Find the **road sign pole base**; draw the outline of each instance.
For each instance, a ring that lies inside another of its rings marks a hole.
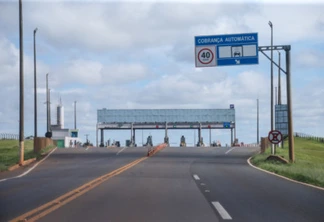
[[[276,155],[271,155],[265,160],[270,161],[274,161],[279,162],[284,164],[288,164],[290,162],[284,158],[284,157]]]

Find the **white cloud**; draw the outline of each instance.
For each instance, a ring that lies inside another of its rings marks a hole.
[[[110,66],[106,66],[103,72],[102,71],[102,76],[103,82],[108,83],[129,83],[142,80],[147,77],[148,77],[149,74],[147,69],[144,65],[131,63],[130,64],[124,63],[125,64],[119,63],[121,64],[115,64]]]
[[[292,65],[297,64],[302,65],[303,71],[292,66],[293,74],[294,119],[296,131],[303,131],[307,133],[320,132],[323,127],[318,123],[323,121],[323,79],[320,75],[322,64],[319,60],[323,56],[320,50],[323,46],[324,30],[323,4],[296,5],[290,4],[265,4],[260,1],[238,1],[234,4],[222,1],[188,4],[179,2],[170,4],[165,1],[141,2],[112,2],[96,1],[92,3],[70,2],[61,1],[41,2],[29,1],[24,4],[25,88],[26,134],[33,134],[33,84],[32,31],[37,26],[37,56],[39,124],[39,134],[43,135],[45,128],[45,73],[50,72],[50,87],[52,91],[52,119],[54,123],[55,105],[61,95],[65,109],[66,123],[68,127],[73,126],[73,101],[77,100],[78,114],[78,125],[82,132],[91,133],[93,142],[97,108],[226,108],[233,102],[237,109],[238,136],[244,141],[255,141],[256,97],[260,98],[262,133],[266,134],[269,127],[269,63],[256,66],[224,67],[199,69],[194,67],[194,36],[246,32],[259,32],[260,45],[269,44],[270,36],[269,19],[274,23],[275,44],[292,44],[293,49],[298,48],[299,54],[292,52]],[[0,35],[0,94],[9,96],[2,97],[1,118],[11,122],[0,127],[0,131],[17,132],[18,127],[19,87],[18,12],[17,4],[9,2],[0,2],[0,27],[2,31]],[[303,81],[305,72],[310,72],[314,79]],[[305,41],[313,43],[305,45]]]
[[[303,51],[298,53],[298,55],[296,59],[299,65],[300,66],[304,68],[307,67],[311,68],[320,67],[324,67],[324,62],[323,64],[322,58],[324,57],[324,53],[320,51],[310,50],[312,51],[308,50],[307,51]]]

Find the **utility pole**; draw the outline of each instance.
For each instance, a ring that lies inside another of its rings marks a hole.
[[[49,103],[49,132],[51,132],[51,89],[49,89],[49,95],[48,93]]]
[[[19,165],[23,164],[24,160],[24,83],[23,56],[23,25],[22,4],[22,0],[19,0],[19,37],[20,53],[19,62],[20,82],[20,103],[19,107],[20,111],[19,130]]]
[[[76,118],[76,105],[77,101],[74,101],[74,129],[77,129]]]
[[[196,147],[196,132],[195,134],[196,130],[194,130],[194,147]]]
[[[37,136],[37,87],[36,70],[36,36],[37,28],[36,28],[33,33],[34,33],[33,38],[34,36],[34,138],[38,137]]]
[[[286,55],[286,74],[287,78],[286,82],[287,86],[287,95],[288,115],[288,119],[289,125],[288,123],[289,143],[289,156],[290,162],[295,162],[294,147],[294,142],[293,127],[292,108],[292,104],[291,85],[291,72],[290,53],[291,47],[289,46],[290,47],[285,47]]]
[[[273,106],[274,108],[273,101],[273,25],[271,21],[268,22],[270,23],[268,23],[271,29],[271,127],[270,127],[272,132],[274,130],[273,117],[273,111],[274,113]],[[271,144],[271,154],[274,154],[274,146],[275,145]]]
[[[209,140],[210,148],[212,146],[211,137],[211,128],[209,128]]]
[[[281,54],[278,50],[279,57],[278,66],[279,64],[278,73],[278,104],[280,105],[282,104],[281,99],[281,69],[280,71],[281,63]]]
[[[86,138],[86,143],[88,143],[88,138],[89,134],[85,134]]]
[[[259,146],[259,99],[257,99],[257,143]]]
[[[275,105],[279,104],[278,103],[278,95],[277,90],[278,92],[277,87],[275,87]]]
[[[48,77],[49,73],[47,73],[46,76],[46,99],[47,115],[47,132],[50,132],[50,125],[49,120],[50,122],[49,117],[49,96],[48,81]]]

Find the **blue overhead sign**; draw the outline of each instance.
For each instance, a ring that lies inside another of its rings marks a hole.
[[[243,34],[217,35],[211,36],[195,36],[195,49],[196,67],[224,66],[229,65],[245,65],[258,64],[258,33],[245,33]]]

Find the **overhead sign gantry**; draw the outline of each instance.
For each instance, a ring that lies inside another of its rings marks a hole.
[[[241,65],[247,65],[258,64],[259,59],[258,54],[259,51],[267,57],[270,61],[271,65],[275,65],[286,74],[287,94],[288,137],[289,139],[289,158],[291,162],[295,162],[294,151],[294,144],[292,112],[291,86],[290,59],[290,55],[291,45],[281,45],[273,46],[272,42],[270,46],[258,46],[258,33],[244,33],[242,34],[219,35],[199,36],[195,36],[195,63],[196,67],[204,67],[225,66],[230,65],[234,66]],[[277,64],[264,51],[269,51],[273,52],[273,50],[284,50],[286,53],[286,70],[284,70]],[[273,126],[273,113],[272,115],[273,105],[271,105],[271,129]],[[271,86],[271,104],[273,103],[272,98],[272,83]],[[272,24],[270,21],[269,23],[272,28]]]

